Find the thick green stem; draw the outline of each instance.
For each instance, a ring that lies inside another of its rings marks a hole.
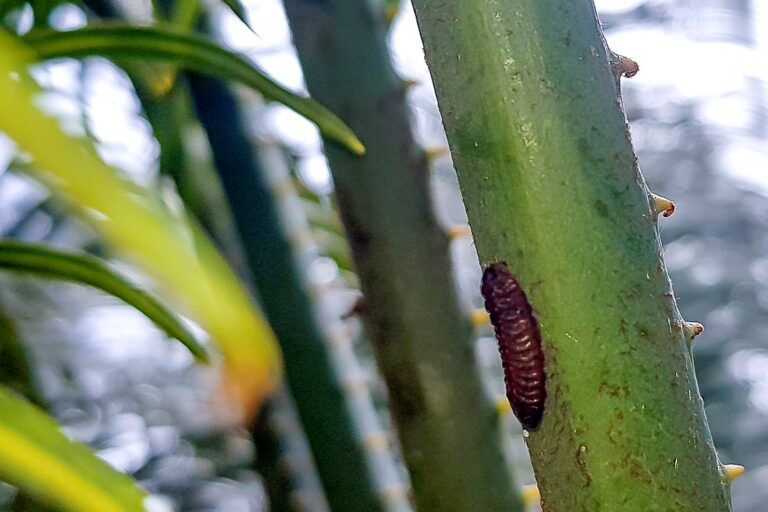
[[[256,158],[234,96],[220,81],[198,75],[189,75],[190,88],[200,120],[207,132],[217,169],[242,242],[252,280],[271,325],[277,335],[285,357],[287,382],[295,401],[331,510],[343,512],[384,510],[384,504],[377,494],[374,476],[371,471],[357,426],[347,407],[347,399],[324,336],[317,324],[311,302],[298,269],[291,244],[283,228],[275,200],[263,170]]]
[[[412,139],[403,82],[393,71],[386,43],[385,27],[366,0],[285,0],[285,6],[309,89],[313,97],[342,117],[365,142],[367,155],[357,158],[331,142],[325,146],[333,174],[339,206],[366,301],[364,317],[368,331],[377,351],[378,361],[389,388],[391,404],[411,479],[417,507],[424,511],[489,512],[522,510],[500,447],[495,413],[484,397],[473,356],[472,329],[459,306],[452,278],[448,239],[434,217],[430,201],[429,170],[425,156]]]
[[[700,399],[688,343],[661,255],[655,214],[649,202],[649,194],[636,163],[611,66],[592,1],[518,0],[413,0],[477,248],[482,262],[506,261],[522,282],[543,329],[548,396],[541,428],[526,438],[546,511],[653,510],[730,511],[729,490],[720,469]]]

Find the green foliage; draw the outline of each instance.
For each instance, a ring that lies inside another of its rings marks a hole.
[[[242,56],[227,50],[207,39],[197,35],[180,33],[171,28],[157,27],[141,27],[122,24],[88,26],[82,29],[60,32],[49,30],[36,30],[25,36],[24,40],[42,60],[60,57],[82,57],[92,55],[100,55],[111,58],[139,58],[143,60],[160,60],[172,63],[187,69],[241,82],[259,92],[269,99],[280,102],[316,124],[324,136],[340,143],[356,154],[364,153],[364,147],[357,137],[332,113],[313,100],[296,94],[279,85]]]
[[[252,28],[248,20],[245,8],[243,4],[240,0],[221,0],[232,12],[236,16],[247,26],[252,29]]]
[[[0,80],[0,96],[13,99],[0,112],[0,129],[8,134],[32,159],[33,175],[70,204],[97,229],[111,246],[136,262],[155,279],[159,286],[172,296],[208,331],[225,358],[225,386],[232,402],[247,415],[279,384],[282,371],[282,360],[272,332],[221,256],[194,224],[172,214],[154,193],[126,180],[103,162],[89,145],[64,133],[56,121],[40,110],[36,104],[38,89],[25,71],[37,54],[14,37],[0,30],[0,75],[19,78]]]
[[[33,406],[0,386],[0,477],[28,492],[64,510],[75,512],[91,511],[108,512],[144,512],[144,495],[130,478],[114,470],[85,446],[71,441],[64,436],[53,421]]]
[[[7,269],[11,271],[36,274],[47,278],[68,280],[95,287],[124,301],[139,310],[169,335],[183,343],[199,361],[208,361],[207,353],[194,336],[176,317],[172,312],[151,295],[132,284],[128,280],[112,270],[99,260],[87,254],[52,249],[43,245],[7,240],[0,240],[0,269]]]

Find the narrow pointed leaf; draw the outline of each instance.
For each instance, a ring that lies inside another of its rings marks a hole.
[[[170,28],[154,27],[140,27],[121,24],[90,25],[78,30],[61,32],[46,30],[36,30],[23,37],[24,41],[33,48],[41,59],[98,55],[110,58],[132,57],[147,60],[161,60],[176,64],[184,68],[226,79],[238,81],[259,92],[267,98],[283,104],[316,124],[323,135],[342,144],[355,154],[363,154],[365,150],[361,142],[341,120],[314,100],[297,95],[277,83],[243,56],[225,49],[210,40],[198,35],[177,32]]]
[[[61,433],[56,423],[29,403],[10,392],[6,388],[0,387],[0,478],[54,505],[62,510],[73,512],[95,511],[104,512],[144,512],[144,495],[129,477],[118,472],[104,462],[85,446],[71,441]]]
[[[171,311],[149,294],[138,288],[94,257],[84,253],[67,252],[50,248],[43,245],[9,240],[0,240],[0,269],[36,274],[47,278],[69,280],[92,286],[117,297],[139,310],[170,336],[177,339],[186,346],[195,357],[203,361],[209,360],[207,353],[192,334],[176,317]]]
[[[41,91],[28,74],[28,68],[37,59],[34,51],[8,32],[0,29],[0,98],[4,99],[0,113],[0,132],[5,132],[32,161],[24,169],[70,205],[103,236],[105,241],[122,256],[136,263],[185,311],[206,329],[224,357],[224,388],[232,404],[246,417],[255,412],[261,403],[280,383],[282,374],[282,357],[268,324],[210,241],[194,224],[172,214],[152,191],[129,181],[103,162],[92,147],[66,134],[55,119],[41,109],[37,100]]]
[[[248,20],[247,12],[242,2],[238,0],[221,0],[232,12],[236,16],[249,28],[253,31],[253,29]]]

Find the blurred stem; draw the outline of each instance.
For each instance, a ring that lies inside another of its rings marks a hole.
[[[295,256],[280,219],[277,206],[264,171],[255,157],[236,99],[226,86],[216,79],[190,73],[189,80],[191,93],[201,122],[205,128],[213,151],[214,160],[240,235],[252,279],[268,319],[280,342],[286,362],[286,378],[297,407],[331,510],[343,512],[383,510],[357,429],[347,407],[346,398],[324,338],[315,320],[315,313],[295,261]]]
[[[47,405],[43,399],[36,380],[33,375],[29,357],[12,319],[8,314],[2,302],[0,302],[0,383],[19,394],[40,408],[45,409]],[[25,492],[19,490],[13,501],[13,510],[19,512],[35,511],[46,512],[53,510],[50,506],[35,499]]]
[[[696,381],[691,354],[664,265],[648,190],[638,169],[609,56],[592,1],[517,0],[497,3],[483,0],[413,0],[476,244],[482,263],[506,260],[522,282],[543,329],[548,395],[542,426],[526,438],[545,508],[560,511],[634,510],[730,511],[729,491],[712,443]]]
[[[40,407],[45,408],[45,404],[40,393],[32,371],[27,351],[22,342],[13,321],[6,311],[4,305],[0,301],[0,383],[23,396],[31,402]]]
[[[288,394],[284,390],[275,394],[267,403],[264,409],[251,429],[258,456],[256,460],[255,468],[264,479],[270,500],[269,509],[274,512],[328,512],[328,505],[308,446],[293,404]]]
[[[335,144],[325,144],[332,171],[341,215],[351,246],[366,302],[364,318],[389,390],[391,405],[411,477],[416,503],[420,510],[446,512],[487,512],[523,510],[504,459],[495,411],[485,398],[474,356],[471,324],[459,308],[449,256],[449,241],[434,217],[430,200],[429,171],[426,156],[415,144],[410,131],[405,86],[392,69],[382,19],[365,0],[285,0],[286,9],[310,93],[351,125],[366,143],[367,153],[363,158],[351,156]]]

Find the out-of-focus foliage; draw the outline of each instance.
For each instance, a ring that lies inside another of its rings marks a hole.
[[[160,59],[196,71],[215,74],[225,78],[239,81],[261,93],[268,99],[278,101],[317,124],[321,132],[329,138],[344,145],[357,155],[365,152],[361,142],[337,117],[313,100],[296,95],[278,84],[242,57],[223,48],[201,37],[158,27],[143,27],[123,25],[96,25],[73,31],[36,30],[25,36],[24,40],[41,59],[98,55],[115,58],[133,57],[148,60]]]
[[[137,261],[205,327],[224,355],[227,366],[225,387],[243,414],[252,414],[255,408],[279,383],[281,372],[280,354],[269,327],[239,285],[230,270],[206,238],[193,223],[172,212],[147,190],[125,180],[101,161],[91,147],[65,134],[56,121],[36,107],[36,99],[40,92],[27,74],[27,67],[34,62],[35,53],[6,32],[0,32],[0,77],[15,77],[0,79],[0,96],[13,99],[0,113],[0,128],[25,152],[32,157],[36,177],[67,200],[92,223],[115,248]]]
[[[103,462],[84,446],[70,441],[59,431],[57,425],[34,407],[0,386],[0,477],[19,486],[23,489],[41,497],[64,510],[79,512],[86,510],[109,512],[141,512],[145,510],[143,505],[144,495],[130,478],[116,471]]]
[[[34,244],[8,240],[0,240],[0,269],[6,269],[15,272],[30,273],[53,279],[69,280],[96,287],[123,300],[143,313],[170,336],[177,339],[185,345],[195,357],[202,361],[208,361],[207,353],[194,336],[176,317],[171,311],[148,293],[132,284],[125,278],[110,269],[99,260],[85,253],[75,253],[52,249],[40,244]]]

